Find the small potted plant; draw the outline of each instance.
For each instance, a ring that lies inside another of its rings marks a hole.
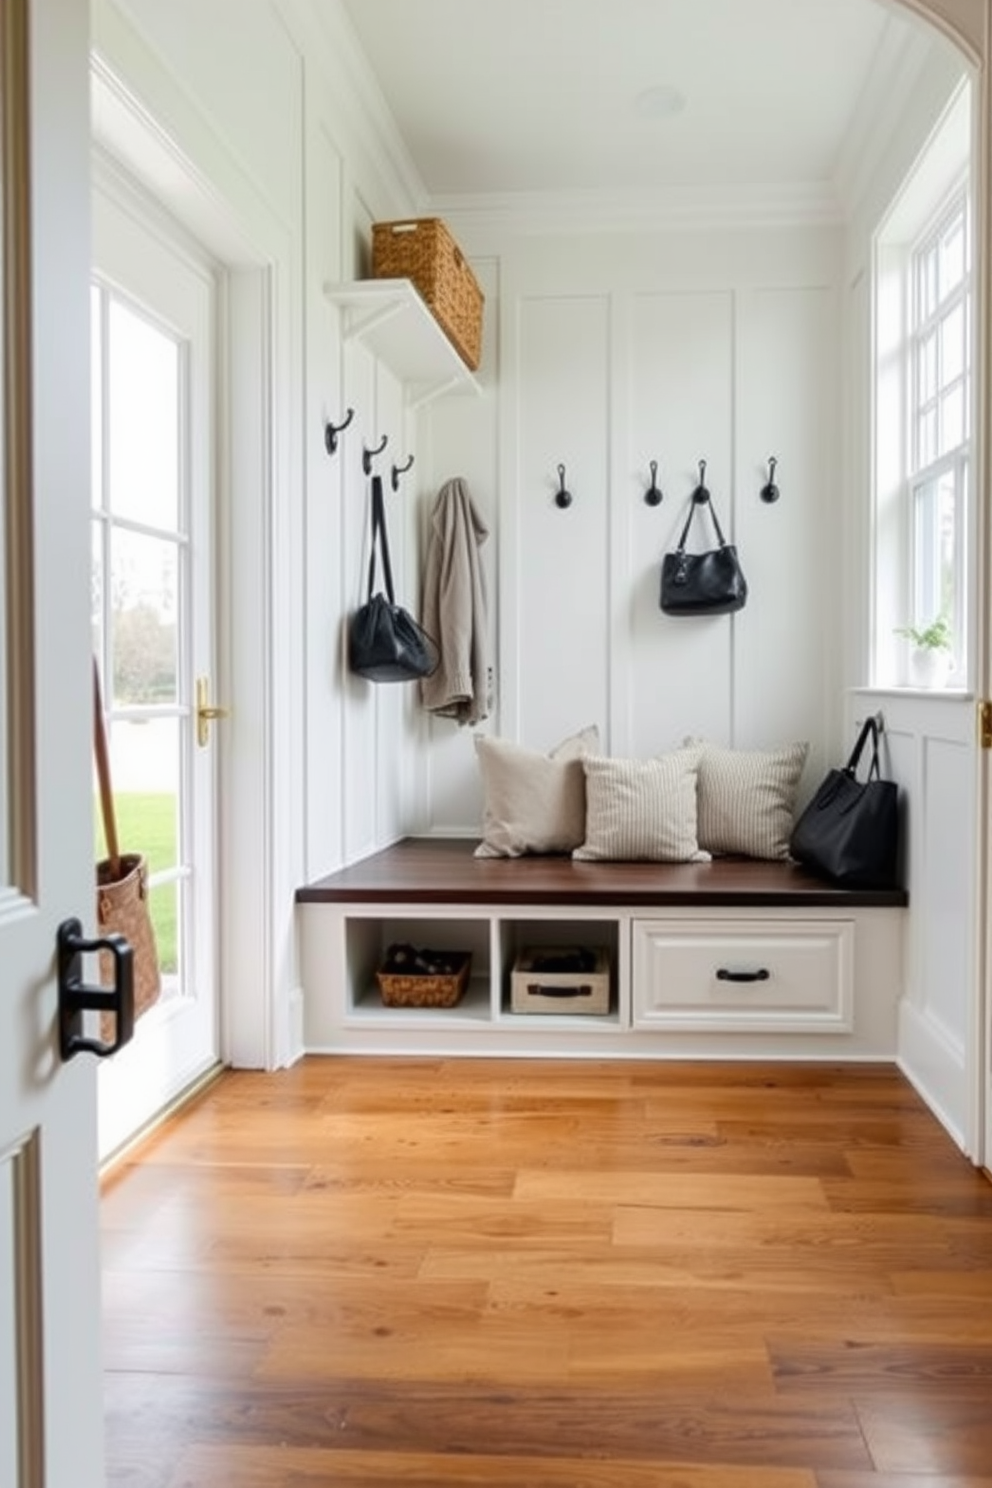
[[[945,614],[940,614],[923,628],[909,626],[900,628],[897,633],[907,638],[912,644],[909,659],[911,684],[921,688],[930,689],[942,687],[946,682],[952,659],[952,639],[950,623]]]

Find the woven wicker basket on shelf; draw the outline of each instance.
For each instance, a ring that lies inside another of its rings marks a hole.
[[[447,227],[437,217],[372,224],[372,274],[374,278],[409,278],[413,283],[464,362],[474,372],[480,362],[484,296],[470,268]]]
[[[450,974],[402,973],[381,969],[375,974],[384,1005],[394,1007],[448,1008],[456,1005],[463,995],[468,982],[471,966],[471,953],[451,952],[446,955],[446,961],[452,968]]]

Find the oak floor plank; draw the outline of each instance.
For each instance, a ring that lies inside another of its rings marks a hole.
[[[846,1395],[885,1395],[901,1388],[925,1392],[930,1400],[937,1394],[949,1394],[959,1400],[975,1395],[988,1406],[992,1401],[992,1328],[985,1326],[986,1342],[974,1344],[946,1343],[929,1338],[914,1344],[879,1343],[863,1339],[788,1342],[771,1337],[767,1343],[775,1382],[780,1391],[837,1389]]]
[[[401,1482],[428,1488],[817,1488],[814,1475],[801,1469],[702,1467],[695,1464],[656,1465],[632,1459],[546,1458],[473,1454],[469,1460],[448,1455],[271,1448],[230,1450],[203,1447],[187,1452],[169,1488],[269,1488],[277,1482],[288,1488],[386,1488]],[[920,1488],[946,1488],[933,1482],[920,1484]],[[974,1488],[992,1488],[991,1480]]]
[[[723,1174],[717,1184],[709,1174],[683,1173],[674,1182],[670,1174],[611,1169],[607,1171],[574,1168],[570,1170],[520,1170],[513,1192],[514,1200],[556,1205],[573,1202],[578,1199],[582,1202],[668,1209],[711,1210],[719,1213],[731,1210],[823,1209],[828,1207],[824,1184],[819,1178],[741,1174]]]
[[[773,1391],[740,1392],[735,1396],[678,1390],[547,1388],[532,1384],[491,1386],[384,1379],[239,1381],[130,1374],[121,1378],[116,1413],[110,1412],[110,1432],[128,1445],[143,1439],[154,1452],[156,1441],[219,1444],[228,1439],[240,1445],[334,1448],[492,1456],[631,1458],[658,1462],[745,1467],[866,1468],[871,1462],[853,1405],[843,1400],[777,1396]]]
[[[881,1472],[948,1474],[988,1474],[992,1460],[992,1414],[989,1390],[957,1400],[927,1388],[916,1388],[884,1398],[871,1396],[859,1401],[858,1412],[874,1464]]]
[[[817,1488],[992,1488],[992,1475],[958,1474],[933,1474],[928,1472],[912,1473],[858,1472],[834,1471],[827,1470],[816,1475]]]
[[[456,1488],[992,1488],[992,1186],[964,1158],[893,1066],[321,1057],[275,1074],[227,1073],[106,1175],[102,1199],[108,1488],[375,1488],[400,1482]]]

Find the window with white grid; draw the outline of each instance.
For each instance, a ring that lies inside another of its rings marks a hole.
[[[942,616],[950,626],[956,674],[963,673],[965,636],[965,533],[970,474],[971,411],[971,333],[972,268],[968,198],[962,189],[915,245],[911,258],[908,488],[910,509],[912,626],[922,631]]]

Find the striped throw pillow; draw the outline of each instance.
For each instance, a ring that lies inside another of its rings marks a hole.
[[[732,750],[704,742],[698,769],[697,823],[699,844],[714,855],[742,855],[764,859],[787,859],[797,793],[808,750],[806,741],[769,751]]]
[[[647,760],[616,759],[593,755],[584,758],[586,785],[586,831],[584,843],[573,851],[573,859],[628,861],[699,861],[709,859],[709,854],[700,850],[696,829],[697,769],[701,750],[689,748]]]

